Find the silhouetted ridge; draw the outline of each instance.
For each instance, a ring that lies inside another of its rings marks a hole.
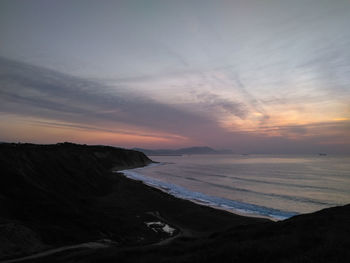
[[[95,230],[92,225],[97,223],[89,221],[89,210],[90,200],[106,194],[111,191],[114,183],[112,169],[124,169],[148,165],[152,161],[140,152],[105,146],[90,146],[67,143],[61,143],[54,145],[19,144],[9,143],[2,143],[0,147],[0,165],[1,169],[0,186],[0,239],[0,256],[16,252],[20,254],[42,249],[44,246],[40,240],[50,244],[61,244],[67,242],[75,242],[92,238],[101,230],[99,225]],[[29,242],[20,243],[25,239]]]
[[[114,168],[123,169],[145,165],[151,162],[143,153],[106,146],[91,146],[62,143],[54,145],[12,144],[0,144],[0,167],[2,168],[0,182],[0,259],[15,258],[58,247],[102,240],[110,240],[110,247],[101,249],[78,248],[31,260],[30,262],[165,262],[201,262],[292,262],[350,262],[350,205],[325,209],[314,213],[295,216],[283,221],[275,222],[265,219],[241,216],[199,205],[182,199],[178,199],[159,190],[127,178],[121,174],[110,171]],[[160,230],[159,224],[174,229],[174,236],[165,233]]]

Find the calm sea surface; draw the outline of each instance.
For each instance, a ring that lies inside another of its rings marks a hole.
[[[296,214],[316,211],[325,208],[350,203],[350,156],[290,155],[249,155],[245,156],[237,155],[186,155],[184,156],[150,156],[151,159],[161,163],[156,165],[151,165],[147,167],[124,171],[127,177],[144,181],[145,183],[159,188],[176,196],[219,208],[247,214],[265,216],[277,219],[284,219]]]

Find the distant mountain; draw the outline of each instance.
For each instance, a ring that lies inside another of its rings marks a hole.
[[[215,150],[209,147],[205,146],[195,146],[197,147],[192,147],[176,149],[158,149],[154,150],[139,148],[133,148],[133,150],[136,150],[142,152],[147,155],[174,155],[195,154],[230,154],[233,152],[230,150]]]

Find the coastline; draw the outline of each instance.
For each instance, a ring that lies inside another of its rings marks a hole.
[[[159,221],[159,214],[168,226],[190,230],[191,236],[197,237],[220,231],[233,226],[260,223],[269,220],[250,218],[236,215],[184,200],[176,198],[159,190],[123,176],[117,176],[111,169],[125,169],[144,166],[152,162],[146,156],[139,152],[103,146],[89,146],[66,143],[53,145],[15,144],[0,144],[0,161],[4,168],[0,190],[2,195],[7,198],[2,200],[3,208],[0,213],[0,260],[7,260],[27,256],[43,251],[66,246],[71,246],[103,239],[108,239],[119,244],[120,247],[143,246],[156,243],[169,237],[166,233],[156,232],[145,223]]]
[[[350,205],[328,208],[313,213],[299,215],[282,221],[274,222],[268,219],[237,215],[226,211],[195,203],[191,201],[177,198],[159,189],[147,185],[140,181],[130,179],[120,173],[119,179],[123,181],[123,186],[138,196],[144,205],[152,204],[158,210],[154,215],[160,218],[173,226],[181,227],[180,235],[159,242],[127,247],[109,247],[96,250],[87,250],[76,253],[65,253],[46,258],[43,262],[49,261],[55,263],[70,261],[82,263],[105,262],[127,262],[131,263],[138,262],[150,263],[159,262],[187,262],[201,263],[222,262],[312,262],[322,263],[331,262],[346,262],[350,258],[349,241],[350,227],[349,223],[350,213]],[[131,198],[130,206],[136,201]]]
[[[0,260],[9,260],[29,256],[31,262],[91,262],[148,262],[290,262],[302,262],[306,259],[310,262],[347,262],[350,257],[350,223],[350,205],[324,209],[314,213],[298,215],[282,221],[274,222],[268,219],[241,215],[176,197],[154,187],[126,177],[121,171],[135,166],[142,167],[152,162],[147,157],[137,152],[100,146],[86,146],[66,144],[49,146],[33,145],[0,145],[0,160],[4,168],[0,193],[7,198],[1,200],[4,208],[0,212]],[[99,240],[108,240],[108,246],[93,248],[85,246]],[[159,231],[160,228],[175,229],[173,232]],[[117,172],[112,172],[116,164],[121,170]],[[36,259],[35,254],[45,255]],[[50,250],[56,253],[50,254]]]
[[[194,192],[183,187],[169,183],[166,183],[156,179],[145,176],[142,173],[142,169],[146,169],[152,167],[165,164],[163,163],[158,163],[154,162],[144,166],[124,170],[114,171],[125,174],[124,176],[132,180],[141,181],[146,185],[160,190],[177,198],[190,201],[196,204],[206,206],[231,213],[235,215],[257,218],[261,218],[268,219],[272,221],[278,221],[285,220],[293,216],[298,215],[298,213],[281,211],[276,209],[259,206],[218,197],[212,196],[197,192]]]

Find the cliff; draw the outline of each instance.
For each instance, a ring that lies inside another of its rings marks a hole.
[[[350,205],[325,209],[318,212],[296,216],[280,222],[241,216],[199,205],[169,195],[159,190],[145,185],[138,181],[131,180],[118,173],[112,173],[111,169],[122,169],[145,165],[151,162],[143,153],[110,147],[100,146],[87,146],[64,143],[55,145],[0,144],[0,165],[1,169],[0,188],[0,260],[35,254],[29,262],[202,262],[350,262]],[[36,257],[36,252],[59,248],[94,241],[111,240],[108,247],[97,249],[77,247],[71,250],[65,250]],[[160,227],[150,227],[153,221],[153,225],[162,224],[174,229],[173,235],[160,231]]]
[[[28,255],[34,255],[39,252],[90,242],[107,242],[116,249],[145,247],[172,239],[172,235],[165,232],[156,226],[150,227],[149,222],[160,222],[174,230],[174,237],[201,236],[226,229],[227,227],[265,222],[266,220],[245,217],[199,205],[173,197],[157,189],[144,185],[142,182],[131,180],[119,173],[111,171],[148,165],[152,161],[140,152],[104,146],[89,146],[66,143],[53,145],[11,144],[0,144],[0,165],[1,169],[0,186],[0,259],[19,258]],[[56,253],[51,260],[58,259]],[[90,250],[85,248],[85,253]]]
[[[112,169],[124,169],[147,165],[152,162],[144,154],[136,151],[104,146],[89,146],[66,143],[50,145],[18,144],[0,143],[0,165],[1,169],[0,184],[0,257],[28,254],[56,245],[79,242],[102,237],[101,233],[103,226],[99,226],[99,220],[91,220],[94,208],[92,204],[95,199],[112,191],[116,175],[111,172]]]

